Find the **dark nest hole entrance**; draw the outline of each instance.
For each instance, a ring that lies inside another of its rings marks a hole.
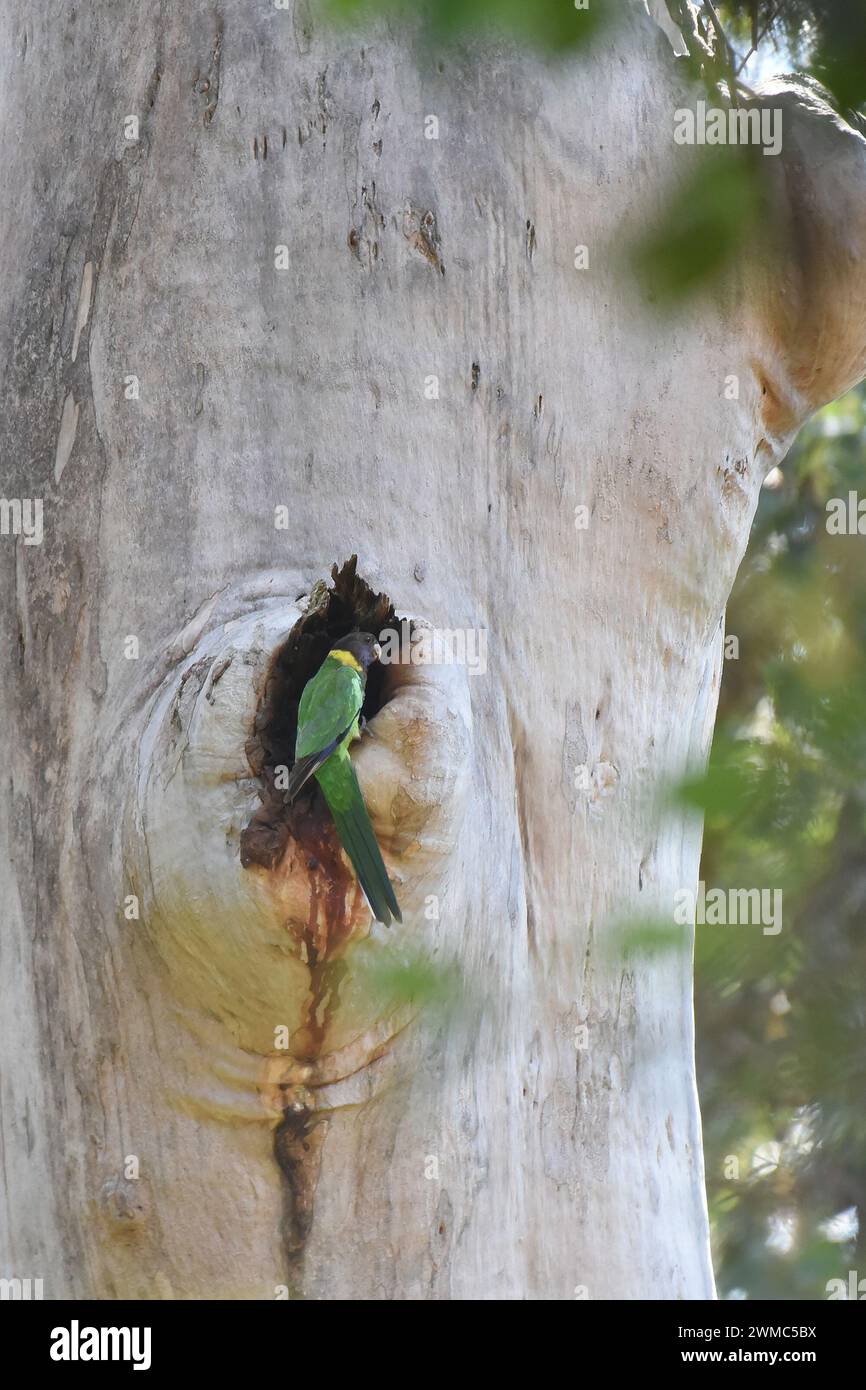
[[[400,621],[387,594],[375,593],[357,573],[357,556],[353,555],[342,567],[332,566],[332,587],[322,582],[315,585],[306,611],[272,659],[257,710],[252,735],[245,747],[251,768],[263,785],[261,805],[241,834],[241,861],[244,867],[258,865],[271,869],[280,861],[290,837],[310,847],[311,853],[319,862],[332,858],[324,843],[330,840],[331,819],[317,782],[312,778],[291,806],[285,804],[283,791],[275,785],[278,767],[293,767],[299,702],[305,686],[320,667],[333,643],[357,628],[380,637],[386,629],[399,629]],[[390,668],[375,662],[368,671],[362,715],[370,720],[390,699]]]

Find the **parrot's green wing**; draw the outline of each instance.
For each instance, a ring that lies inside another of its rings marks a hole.
[[[361,673],[343,662],[329,656],[312,679],[306,685],[299,705],[296,756],[305,756],[320,750],[351,728],[360,713],[364,697],[365,682]]]
[[[360,713],[363,702],[365,685],[362,675],[352,667],[332,658],[327,658],[316,675],[306,684],[299,706],[295,755],[296,759],[289,776],[285,799],[291,802],[309,779],[352,731]]]

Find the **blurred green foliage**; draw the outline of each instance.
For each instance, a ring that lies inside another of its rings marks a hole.
[[[381,0],[324,0],[325,7],[336,20],[355,22],[381,15],[421,15],[427,37],[434,45],[476,30],[497,30],[528,42],[552,54],[568,52],[586,46],[618,12],[619,0],[581,0],[587,7],[578,9],[571,0],[466,0]]]
[[[681,184],[669,193],[663,214],[657,224],[636,238],[626,237],[627,256],[645,294],[660,308],[676,305],[719,276],[740,254],[759,253],[762,243],[761,231],[771,214],[763,183],[760,152],[749,146],[719,146],[703,151]]]
[[[744,56],[757,40],[759,44],[774,36],[795,57],[798,71],[806,70],[831,92],[840,108],[858,109],[866,100],[866,5],[863,0],[727,0],[719,6],[727,36]]]
[[[687,61],[696,73],[702,73],[709,87],[737,78],[754,50],[775,41],[790,55],[799,71],[806,71],[824,84],[840,108],[857,109],[866,99],[866,0],[721,0],[711,5],[705,0],[664,0],[673,21],[680,29],[690,50]],[[628,0],[470,0],[318,0],[334,20],[356,24],[382,15],[393,18],[421,16],[428,38],[437,43],[474,31],[495,29],[510,34],[550,53],[567,53],[584,47],[621,14]]]
[[[828,535],[826,502],[847,496],[866,475],[866,390],[861,388],[819,413],[801,433],[783,468],[782,485],[764,490],[747,555],[729,605],[726,631],[739,637],[739,657],[726,662],[716,736],[706,779],[685,789],[687,799],[706,810],[706,827],[701,877],[709,886],[782,888],[783,930],[770,937],[754,926],[696,928],[696,1007],[699,1075],[708,1185],[719,1287],[722,1295],[821,1299],[829,1278],[866,1277],[866,992],[866,535]]]
[[[450,1017],[466,1008],[469,995],[467,983],[454,962],[445,963],[434,960],[422,948],[404,941],[400,944],[389,944],[367,954],[356,963],[356,972],[362,989],[370,1007],[382,1014],[407,1008],[431,1012],[439,1017]]]
[[[667,0],[668,8],[690,52],[680,60],[704,86],[708,103],[714,108],[753,104],[753,94],[746,84],[749,58],[774,51],[777,70],[806,74],[821,82],[831,103],[855,125],[863,125],[857,111],[866,98],[866,0],[730,0],[711,7],[696,0]],[[760,254],[769,217],[780,222],[786,211],[768,196],[767,175],[773,171],[753,144],[733,144],[702,147],[683,182],[674,188],[657,223],[635,241],[629,258],[645,293],[660,307],[674,306],[717,278],[727,267],[748,255]]]
[[[686,952],[691,949],[691,925],[683,926],[670,919],[645,918],[640,920],[627,920],[606,924],[602,948],[610,962],[629,962],[641,958],[651,960],[657,956],[679,951]]]

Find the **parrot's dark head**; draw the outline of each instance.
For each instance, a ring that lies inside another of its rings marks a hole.
[[[381,649],[374,636],[368,632],[354,631],[339,639],[332,644],[329,653],[344,661],[348,658],[359,669],[365,672],[379,658]]]

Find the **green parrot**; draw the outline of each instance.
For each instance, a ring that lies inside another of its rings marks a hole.
[[[401,912],[379,848],[348,751],[351,743],[360,736],[359,723],[366,685],[367,669],[381,655],[379,646],[372,634],[356,631],[334,642],[321,667],[304,687],[299,706],[295,758],[286,789],[286,800],[291,803],[311,776],[316,777],[332,815],[341,844],[348,855],[375,919],[388,926],[393,918],[402,923]]]

